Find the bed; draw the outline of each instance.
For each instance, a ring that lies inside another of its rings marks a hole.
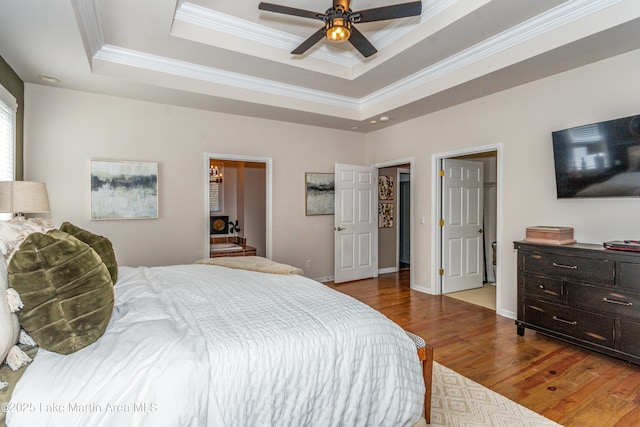
[[[113,310],[104,334],[94,343],[71,354],[64,355],[41,349],[15,386],[6,419],[9,426],[108,426],[117,425],[160,426],[412,426],[421,418],[425,388],[415,344],[400,327],[375,310],[322,284],[298,275],[272,274],[214,265],[193,264],[159,267],[119,267]]]

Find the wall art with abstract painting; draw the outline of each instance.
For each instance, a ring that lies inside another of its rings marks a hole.
[[[334,215],[335,181],[335,177],[334,173],[305,173],[305,179],[306,197],[305,212],[307,216],[312,215]]]
[[[91,160],[91,220],[129,219],[158,219],[158,164],[149,162]]]

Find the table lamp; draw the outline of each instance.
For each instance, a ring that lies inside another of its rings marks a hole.
[[[47,189],[45,183],[26,181],[0,181],[0,213],[13,213],[16,218],[23,219],[23,213],[42,213],[50,211]]]

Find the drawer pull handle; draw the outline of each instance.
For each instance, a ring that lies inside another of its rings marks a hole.
[[[540,284],[538,286],[539,289],[544,289],[544,285]]]
[[[575,265],[571,265],[559,264],[555,262],[553,262],[552,266],[556,267],[568,269],[577,270],[578,268],[579,267]]]
[[[569,324],[574,326],[578,324],[578,322],[576,321],[569,321],[558,317],[554,315],[552,319],[563,323]]]
[[[626,306],[631,306],[634,305],[630,302],[620,301],[608,299],[609,298],[604,297],[603,300],[604,302],[621,305]]]

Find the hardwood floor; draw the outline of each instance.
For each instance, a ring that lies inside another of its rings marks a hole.
[[[514,320],[497,315],[491,310],[443,296],[433,296],[409,289],[409,270],[382,275],[378,278],[340,284],[326,283],[330,287],[356,298],[381,312],[404,328],[423,337],[434,349],[434,360],[443,365],[567,427],[640,426],[640,367],[626,362],[573,346],[528,330],[522,338],[517,335]]]

